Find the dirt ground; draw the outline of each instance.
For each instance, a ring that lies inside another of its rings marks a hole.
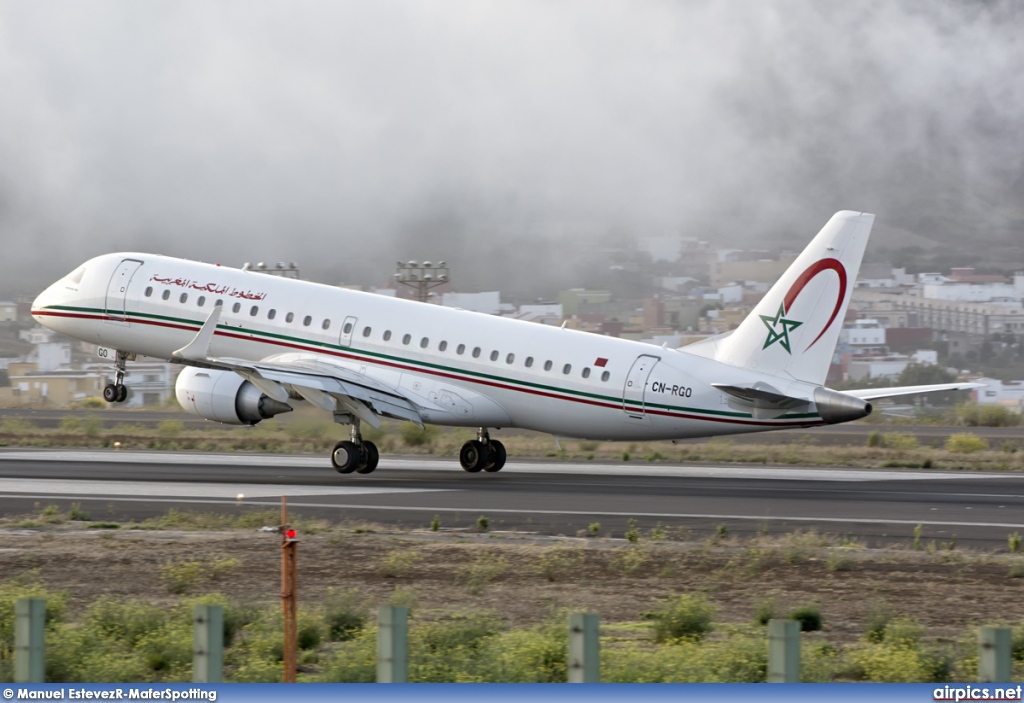
[[[927,545],[917,551],[907,548],[869,549],[811,533],[739,540],[727,537],[690,542],[643,537],[636,543],[605,538],[554,538],[518,533],[385,532],[364,527],[332,526],[302,536],[298,554],[300,608],[315,605],[330,588],[357,588],[370,608],[398,598],[413,606],[414,617],[432,619],[450,614],[486,611],[500,616],[511,626],[535,625],[568,609],[596,611],[604,624],[639,620],[663,598],[676,593],[704,593],[718,609],[717,622],[750,623],[758,606],[771,599],[779,617],[800,605],[816,602],[824,617],[826,637],[837,644],[861,638],[869,612],[880,607],[920,620],[929,637],[962,637],[967,627],[995,623],[1021,623],[1022,613],[1018,606],[1024,593],[1024,557],[1007,553],[976,553]],[[68,592],[72,618],[99,595],[173,602],[181,598],[168,587],[167,565],[195,559],[210,567],[188,587],[188,593],[222,592],[246,602],[276,603],[280,590],[280,536],[251,529],[218,531],[87,529],[83,522],[29,528],[1,527],[0,581],[19,579]]]

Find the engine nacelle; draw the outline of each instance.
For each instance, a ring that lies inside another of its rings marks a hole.
[[[818,413],[826,423],[833,424],[847,422],[863,418],[872,413],[872,404],[865,400],[840,392],[821,387],[815,390],[813,397]]]
[[[287,404],[276,401],[263,394],[260,390],[234,372],[228,371],[186,367],[177,378],[175,389],[176,397],[180,405],[187,411],[207,419],[229,424],[252,425],[280,413],[290,412],[293,408]]]

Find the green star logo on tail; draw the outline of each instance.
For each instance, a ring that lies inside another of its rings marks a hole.
[[[804,324],[799,321],[785,319],[785,307],[783,303],[774,317],[763,315],[759,315],[768,330],[768,334],[762,349],[766,349],[777,341],[786,352],[791,354],[791,349],[789,337],[789,332]]]

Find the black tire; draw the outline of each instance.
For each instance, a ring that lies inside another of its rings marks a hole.
[[[106,402],[111,403],[117,402],[118,397],[119,395],[118,388],[112,384],[107,384],[103,390],[103,397]]]
[[[362,447],[366,458],[365,465],[357,469],[357,472],[361,474],[368,474],[373,472],[377,467],[379,460],[379,453],[378,449],[374,443],[369,441],[362,441]]]
[[[331,458],[332,464],[338,473],[346,474],[354,472],[364,463],[365,457],[364,453],[359,446],[350,441],[346,440],[337,443],[331,453]]]
[[[464,444],[460,451],[459,459],[462,467],[466,472],[475,473],[481,471],[490,460],[489,454],[487,446],[477,440],[472,440]]]
[[[118,385],[120,386],[116,386],[117,390],[117,397],[116,402],[121,403],[125,402],[128,395],[128,391],[127,387],[123,385]]]
[[[507,455],[505,447],[500,441],[492,440],[488,446],[491,462],[483,468],[484,470],[491,473],[500,471],[505,466]]]

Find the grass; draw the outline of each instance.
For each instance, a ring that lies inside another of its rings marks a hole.
[[[561,451],[552,452],[550,436],[525,432],[501,437],[512,457],[554,457],[560,460],[628,462],[640,457],[651,463],[713,462],[818,466],[880,467],[1024,471],[1024,454],[1013,441],[994,448],[968,432],[960,433],[970,439],[956,439],[947,447],[921,446],[912,434],[895,430],[878,429],[869,436],[867,446],[819,446],[802,438],[785,444],[768,439],[762,444],[748,444],[719,439],[698,443],[675,445],[667,442],[625,443],[584,441],[564,445]],[[117,441],[123,449],[280,453],[326,453],[347,430],[312,412],[298,411],[282,419],[271,419],[246,430],[212,425],[198,430],[179,420],[166,420],[151,427],[140,424],[123,423],[105,429],[99,414],[80,418],[70,414],[60,428],[44,429],[12,415],[0,420],[0,443],[8,446],[69,447],[112,447]],[[422,430],[409,423],[385,422],[380,429],[366,428],[363,435],[377,443],[383,453],[432,454],[455,459],[462,443],[472,435],[463,429],[432,427]]]
[[[325,541],[343,535],[355,546],[372,540],[386,546],[383,560],[402,565],[413,554],[397,588],[380,580],[373,557],[354,585],[302,592],[299,627],[301,681],[373,681],[376,674],[375,606],[383,602],[410,606],[410,681],[565,681],[566,611],[597,610],[574,585],[626,572],[631,593],[671,593],[652,607],[650,597],[619,622],[602,620],[602,678],[608,682],[675,681],[764,681],[766,668],[765,630],[759,623],[788,614],[804,623],[803,674],[807,681],[966,681],[976,677],[976,628],[930,632],[921,622],[879,601],[841,622],[827,618],[836,599],[831,595],[818,604],[774,592],[778,575],[818,571],[828,594],[848,576],[825,574],[824,562],[835,553],[867,564],[899,557],[907,563],[939,563],[949,552],[871,551],[843,537],[806,531],[776,536],[722,537],[712,546],[698,541],[683,545],[651,540],[635,544],[582,540],[535,549],[519,543],[504,551],[482,536],[452,537],[442,545],[472,599],[450,590],[443,609],[434,602],[421,608],[419,590],[439,577],[418,547],[437,543],[389,535],[356,537],[341,527],[328,527]],[[49,606],[47,644],[49,680],[57,683],[75,681],[189,681],[191,676],[191,609],[201,601],[225,606],[227,681],[279,681],[281,640],[280,604],[269,593],[264,600],[239,601],[209,590],[220,588],[239,570],[232,556],[201,558],[172,558],[157,563],[166,588],[137,597],[74,598],[40,584],[38,575],[25,571],[20,579],[0,577],[0,682],[9,682],[13,599],[27,595],[45,597]],[[545,615],[513,626],[502,609],[509,594],[546,590],[553,594]],[[740,600],[719,590],[723,583],[741,578],[742,566],[757,561],[757,594]],[[1013,554],[975,553],[961,549],[962,561],[947,567],[956,570],[976,563],[1016,568],[1024,558]],[[680,594],[677,576],[658,576],[686,553],[685,569],[702,575]],[[208,524],[208,515],[177,513],[153,520],[160,525]],[[234,519],[233,527],[249,530],[267,515],[254,512]],[[1024,661],[1024,629],[1019,628],[1014,651]],[[64,524],[60,530],[83,530],[85,525]],[[128,537],[119,532],[113,543],[127,545]],[[869,603],[878,596],[866,591],[859,596]],[[626,559],[640,565],[624,569]]]

